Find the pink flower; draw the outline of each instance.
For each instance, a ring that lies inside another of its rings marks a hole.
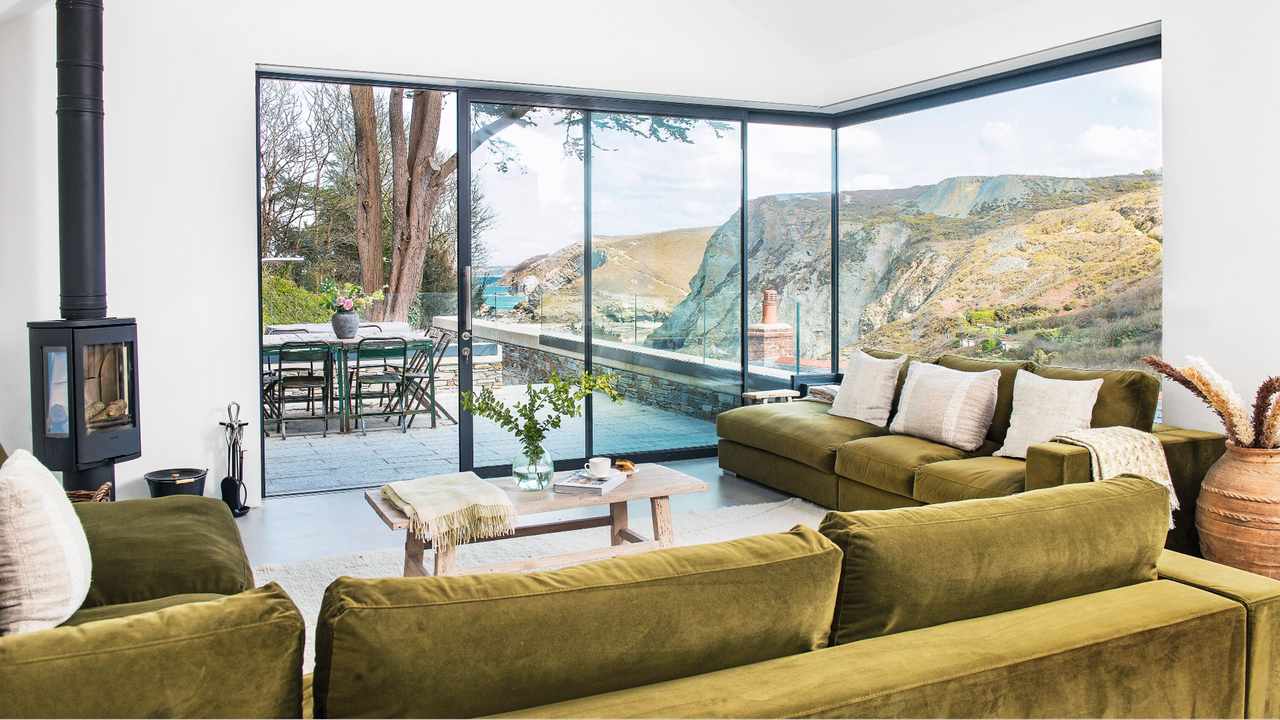
[[[344,310],[351,310],[354,306],[354,301],[350,298],[340,297],[339,302],[343,309]]]

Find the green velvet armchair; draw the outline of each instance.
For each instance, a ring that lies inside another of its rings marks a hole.
[[[0,717],[297,717],[301,716],[303,620],[290,598],[275,583],[256,589],[236,525],[225,504],[212,498],[184,496],[75,505],[90,546],[93,568],[91,587],[82,608],[60,627],[0,638],[0,707]]]

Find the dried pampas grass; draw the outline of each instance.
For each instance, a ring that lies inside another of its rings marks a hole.
[[[1267,449],[1275,447],[1280,428],[1280,377],[1269,377],[1258,389],[1251,417],[1247,412],[1243,401],[1228,381],[1210,367],[1203,358],[1188,356],[1189,364],[1178,369],[1156,356],[1148,356],[1142,360],[1159,373],[1186,388],[1210,407],[1221,419],[1230,441],[1238,447]]]

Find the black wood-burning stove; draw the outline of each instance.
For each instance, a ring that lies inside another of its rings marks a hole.
[[[94,490],[114,478],[114,463],[140,457],[140,432],[138,412],[136,325],[132,319],[106,318],[102,319],[29,322],[31,361],[34,454],[50,469],[62,471],[66,489]]]
[[[106,318],[102,62],[102,0],[57,0],[58,153],[61,304],[62,320],[29,323],[34,454],[50,469],[62,471],[66,489],[95,490],[114,479],[114,463],[140,457],[136,324],[132,319]]]

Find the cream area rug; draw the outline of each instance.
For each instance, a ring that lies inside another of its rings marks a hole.
[[[253,568],[256,583],[277,582],[285,589],[302,612],[307,624],[303,672],[311,672],[314,664],[314,630],[324,590],[338,576],[370,578],[403,576],[403,548],[394,548],[283,564],[265,565]],[[673,514],[673,525],[676,545],[692,545],[718,542],[754,535],[786,531],[800,523],[815,528],[828,510],[798,498],[792,498],[781,502],[727,507]],[[488,542],[460,546],[455,556],[459,568],[531,557],[558,554],[607,546],[609,542],[609,528],[601,527],[574,531]],[[648,518],[633,518],[630,523],[637,531],[652,536]],[[428,550],[423,563],[429,568],[433,565],[432,553]]]

